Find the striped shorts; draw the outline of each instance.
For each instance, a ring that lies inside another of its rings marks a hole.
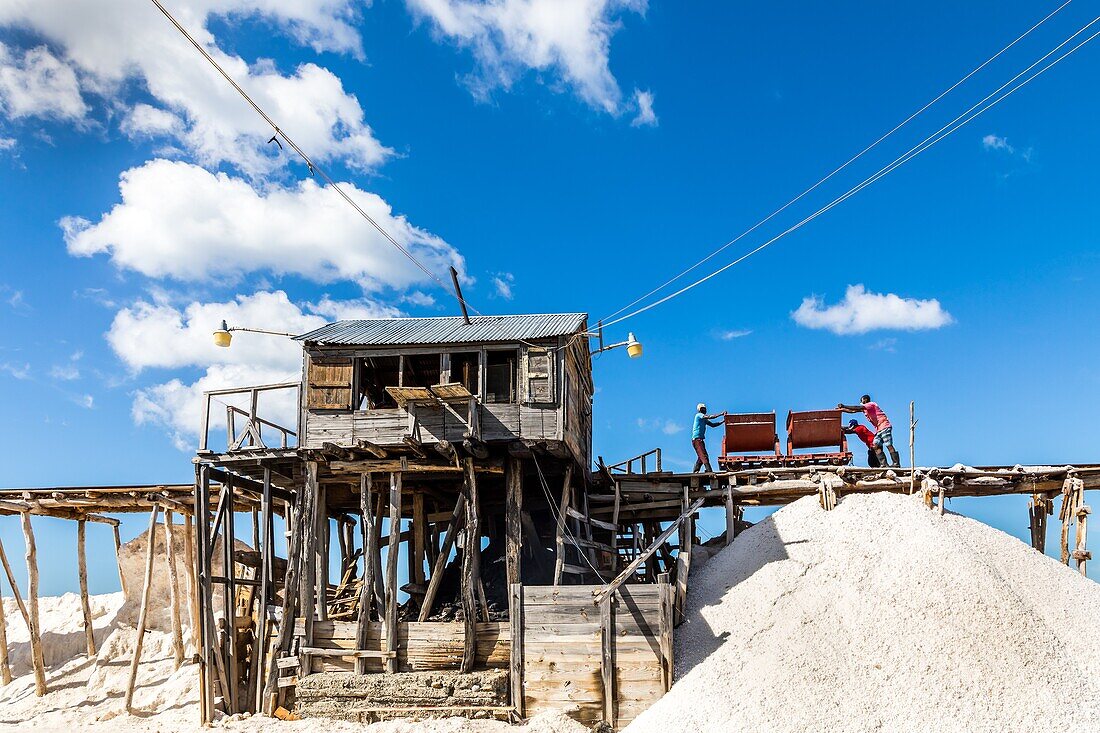
[[[888,427],[877,432],[874,438],[873,443],[876,448],[893,447],[892,438],[892,427]]]

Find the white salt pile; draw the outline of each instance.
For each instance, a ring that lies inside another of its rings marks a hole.
[[[822,511],[814,498],[803,498],[747,531],[691,577],[688,620],[676,630],[677,680],[671,691],[633,722],[627,733],[670,733],[674,731],[1075,731],[1100,731],[1100,586],[1002,532],[967,518],[930,512],[916,498],[885,494],[846,496],[832,513]]]

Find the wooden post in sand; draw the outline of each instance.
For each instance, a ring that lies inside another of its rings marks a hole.
[[[125,710],[131,711],[133,697],[145,630],[151,589],[154,563],[155,535],[156,522],[160,509],[160,504],[154,504],[150,514],[150,521],[147,536],[147,555],[143,589],[134,651],[125,698]]]
[[[911,400],[909,408],[910,417],[909,434],[910,479],[909,492],[911,496],[916,491],[915,479],[915,429],[917,422],[915,419],[915,402]]]
[[[196,656],[200,654],[199,625],[199,606],[198,587],[194,543],[192,534],[193,530],[192,514],[184,513],[184,542],[185,564],[187,570],[190,619],[190,633]]]
[[[26,547],[26,561],[28,573],[28,592],[29,628],[32,657],[32,662],[34,670],[36,695],[40,697],[45,695],[47,690],[39,620],[38,593],[38,573],[36,547],[29,512],[21,512],[20,516]]]
[[[85,630],[87,655],[93,658],[96,654],[96,647],[88,592],[86,554],[86,520],[80,519],[77,523],[77,537],[78,575],[84,626]]]
[[[120,581],[120,587],[125,598],[127,592],[125,579],[121,564],[121,559],[120,555],[121,547],[121,542],[119,524],[114,524],[113,529],[114,541],[117,567]]]
[[[2,591],[0,594],[0,684],[5,686],[11,682],[12,678],[7,651],[6,620],[3,607]]]
[[[172,627],[172,647],[176,670],[182,665],[184,656],[181,614],[178,584],[178,577],[173,534],[173,512],[166,509],[164,528],[167,561],[169,574],[170,607]]]

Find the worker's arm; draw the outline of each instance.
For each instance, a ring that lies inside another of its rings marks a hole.
[[[704,415],[704,420],[714,420],[725,417],[727,413],[723,411],[722,413],[718,413],[711,415]]]
[[[865,407],[862,405],[845,405],[838,402],[837,408],[844,412],[849,413],[860,413],[865,412]]]
[[[707,425],[710,427],[718,427],[722,425],[723,423],[719,421],[706,420]]]

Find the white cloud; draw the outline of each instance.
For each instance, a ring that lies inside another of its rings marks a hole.
[[[28,363],[21,364],[16,364],[5,362],[0,364],[0,370],[7,373],[14,378],[20,380],[26,380],[31,378],[31,369]]]
[[[654,96],[652,92],[635,89],[634,96],[634,101],[637,112],[630,124],[635,127],[644,126],[651,126],[656,127],[658,124],[658,118],[653,109]]]
[[[871,350],[884,351],[890,353],[895,353],[896,349],[897,339],[892,337],[880,339],[880,340],[867,347]]]
[[[867,292],[863,285],[850,285],[847,289],[843,301],[827,307],[821,298],[815,295],[805,298],[799,308],[791,316],[798,324],[811,329],[824,329],[839,335],[861,334],[876,330],[920,330],[937,329],[953,322],[952,318],[936,299],[921,300],[901,297],[894,294],[880,294]]]
[[[13,150],[16,146],[17,142],[14,138],[10,138],[0,137],[0,151],[8,151]]]
[[[262,271],[277,275],[296,274],[316,282],[353,281],[369,292],[386,286],[401,289],[426,281],[426,276],[331,190],[308,179],[288,188],[274,185],[260,192],[243,180],[186,163],[159,159],[122,173],[120,182],[121,202],[96,223],[70,216],[60,221],[70,253],[77,256],[108,255],[116,266],[156,278],[171,278],[181,281],[235,281],[246,273]],[[451,263],[463,272],[464,260],[449,244],[395,214],[384,200],[349,183],[340,185],[378,223],[432,271],[443,274]]]
[[[721,340],[728,341],[748,336],[752,334],[753,330],[741,329],[735,329],[731,330],[724,330],[717,332],[716,337]]]
[[[984,136],[982,140],[983,148],[987,150],[995,150],[1004,151],[1010,154],[1016,151],[1008,142],[1006,138],[991,134]]]
[[[52,75],[75,91],[74,81],[79,78],[84,93],[98,95],[108,105],[121,108],[124,131],[172,136],[202,164],[212,167],[228,163],[253,176],[272,171],[297,156],[266,143],[273,132],[153,6],[106,12],[101,5],[80,0],[51,0],[48,11],[36,0],[8,0],[0,5],[0,25],[30,30],[63,52],[64,65]],[[268,60],[252,62],[223,51],[207,27],[211,19],[259,18],[314,49],[361,54],[360,41],[351,23],[356,5],[352,0],[191,0],[172,8],[180,22],[227,72],[318,162],[338,160],[356,169],[367,170],[378,165],[392,152],[378,141],[364,119],[363,108],[333,73],[310,62],[288,73],[282,73]],[[136,80],[157,104],[131,114],[127,109],[126,96]],[[72,116],[85,110],[82,102],[70,92],[65,110]],[[180,124],[169,123],[168,115],[176,118]]]
[[[499,273],[493,277],[491,281],[495,289],[497,296],[506,300],[512,300],[514,296],[513,289],[515,279],[511,273]]]
[[[89,394],[84,394],[77,397],[76,400],[77,404],[86,409],[94,409],[94,397]]]
[[[646,418],[637,418],[635,422],[638,428],[645,431],[659,431],[667,435],[673,435],[684,431],[685,427],[671,420],[664,420],[657,418],[648,419]]]
[[[613,114],[620,113],[622,93],[609,67],[610,40],[620,26],[619,15],[630,12],[644,14],[648,0],[405,0],[412,10],[430,21],[437,34],[473,51],[479,70],[471,84],[476,95],[484,96],[497,87],[508,88],[527,70],[550,72],[573,88],[580,98],[591,106]]]
[[[86,115],[88,108],[81,95],[75,71],[50,52],[44,45],[20,52],[0,42],[0,110],[10,118],[43,117],[71,120],[81,120]]]
[[[138,302],[118,312],[106,336],[114,352],[135,374],[150,369],[199,368],[203,373],[192,381],[175,378],[137,390],[131,412],[137,424],[151,424],[165,428],[176,445],[185,450],[194,450],[202,409],[202,392],[207,390],[295,381],[300,378],[302,359],[300,343],[284,337],[235,331],[230,349],[214,346],[211,334],[224,318],[230,324],[303,334],[333,319],[399,316],[395,309],[363,299],[341,302],[324,297],[320,302],[303,307],[291,302],[283,291],[244,294],[226,302],[192,302],[180,308],[162,299]],[[295,422],[295,404],[292,391],[281,391],[262,396],[261,410],[266,418],[293,429]],[[246,409],[247,396],[218,398]]]
[[[79,368],[74,364],[70,363],[68,364],[55,365],[51,368],[50,375],[52,378],[64,381],[70,381],[79,379],[80,375]]]

